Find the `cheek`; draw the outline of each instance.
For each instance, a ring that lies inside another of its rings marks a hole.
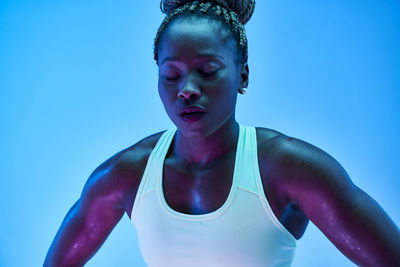
[[[225,104],[231,101],[235,101],[237,96],[237,92],[238,88],[236,88],[237,86],[233,80],[234,79],[227,78],[229,79],[224,79],[219,82],[213,87],[215,87],[213,91],[218,99],[223,99]]]
[[[163,85],[160,78],[158,80],[158,92],[159,96],[162,101],[163,103],[164,101],[167,97],[166,89]]]
[[[165,88],[159,81],[158,88],[158,93],[161,100],[167,112],[168,112],[168,110],[173,103],[174,99],[174,95],[173,97],[174,92],[172,90],[168,90],[168,88]]]
[[[233,87],[228,86],[228,84],[224,84],[223,87],[217,88],[221,90],[215,90],[216,93],[214,95],[210,95],[210,99],[212,103],[213,108],[218,116],[225,117],[230,114],[231,114],[233,110],[234,110],[236,105],[237,95],[236,90],[233,90]]]
[[[226,107],[226,108],[230,110],[235,108],[237,99],[238,91],[237,85],[232,78],[225,82],[225,88],[224,88],[222,97],[224,98],[224,103]]]
[[[163,100],[163,93],[164,95],[163,91],[162,86],[160,82],[160,79],[158,82],[158,93],[161,100]]]

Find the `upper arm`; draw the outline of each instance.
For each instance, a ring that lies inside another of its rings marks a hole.
[[[86,261],[89,260],[102,244],[123,215],[124,211],[121,204],[124,191],[124,187],[123,183],[116,182],[115,164],[109,160],[98,167],[90,176],[86,183],[79,199],[71,208],[64,219],[60,228],[47,254],[44,266],[83,266]]]
[[[288,196],[327,237],[338,249],[354,262],[363,266],[400,266],[400,234],[399,230],[390,218],[376,201],[355,185],[353,183],[344,168],[330,155],[318,148],[301,140],[286,137],[281,139],[279,146],[279,168],[284,178],[284,186]]]

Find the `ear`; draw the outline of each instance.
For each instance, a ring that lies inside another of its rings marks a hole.
[[[241,88],[246,88],[248,87],[249,79],[249,68],[247,62],[240,67],[240,81],[239,81]]]

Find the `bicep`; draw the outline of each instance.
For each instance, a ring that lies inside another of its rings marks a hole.
[[[318,201],[300,206],[310,219],[341,252],[354,262],[362,266],[391,266],[389,263],[399,256],[399,230],[390,218],[374,199],[359,188],[355,188],[350,195],[336,193],[334,189],[330,193],[325,190],[321,194],[327,195],[317,197]],[[318,195],[320,193],[313,193]]]
[[[399,252],[400,235],[399,230],[390,218],[376,201],[354,184],[342,166],[332,157],[323,151],[304,142],[298,141],[294,148],[290,149],[291,159],[285,163],[290,165],[288,192],[291,198],[302,210],[307,216],[327,237],[341,252],[354,262],[363,266],[389,266],[395,262],[399,263]]]
[[[120,204],[118,190],[114,191],[111,187],[107,188],[107,177],[97,176],[95,174],[89,178],[84,188],[80,198],[71,208],[66,215],[46,257],[45,266],[81,266],[90,259],[102,244],[123,215],[124,211]]]

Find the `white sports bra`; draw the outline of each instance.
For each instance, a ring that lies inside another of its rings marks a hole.
[[[151,267],[198,267],[217,267],[227,266],[231,267],[290,266],[293,259],[296,245],[296,240],[277,219],[270,207],[263,190],[257,156],[257,146],[256,131],[254,127],[240,125],[232,186],[228,197],[223,205],[218,209],[210,213],[198,215],[187,214],[176,211],[169,207],[165,200],[162,188],[163,164],[170,145],[177,129],[173,128],[163,133],[149,157],[133,206],[131,218],[137,232],[141,253],[147,265]]]

